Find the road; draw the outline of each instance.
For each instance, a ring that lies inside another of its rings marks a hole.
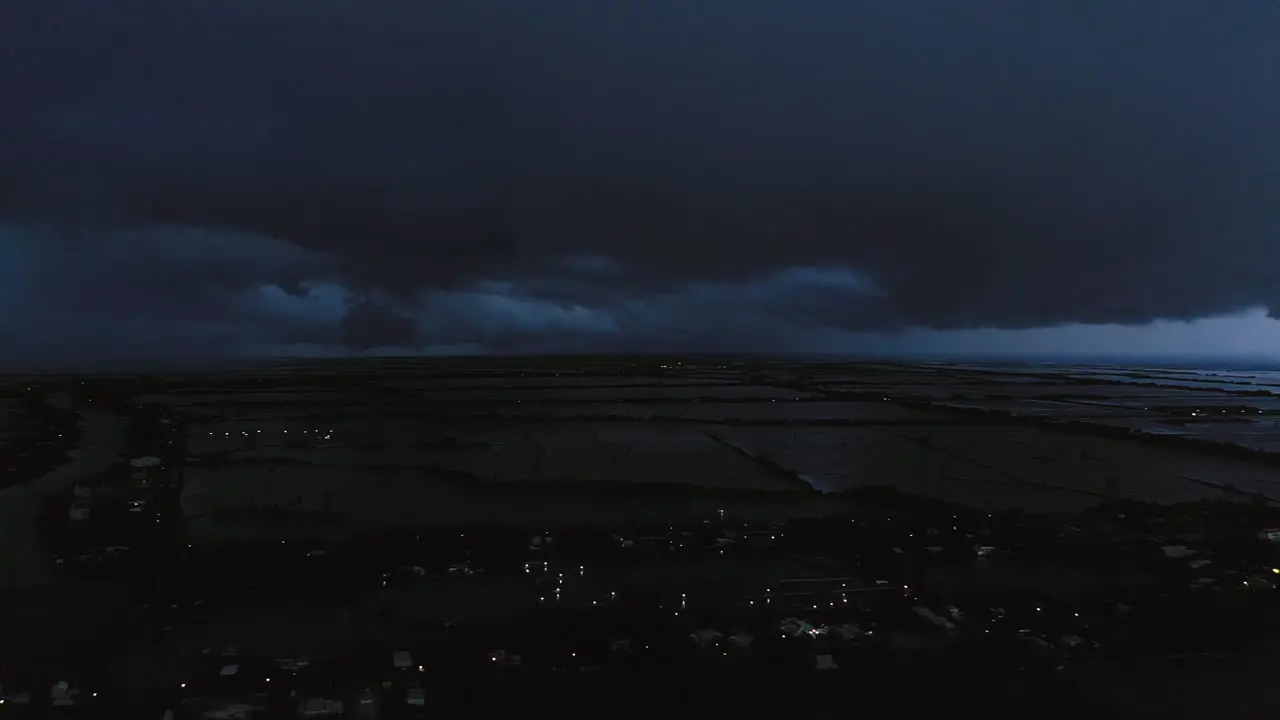
[[[50,404],[75,411],[81,416],[82,438],[80,445],[70,453],[71,460],[42,477],[29,483],[0,490],[0,542],[4,543],[0,555],[0,587],[10,588],[35,586],[48,582],[52,577],[52,562],[41,552],[37,527],[37,518],[43,500],[53,493],[72,486],[79,480],[105,470],[118,461],[124,446],[125,419],[103,410],[76,408],[69,397],[55,395],[50,398]]]

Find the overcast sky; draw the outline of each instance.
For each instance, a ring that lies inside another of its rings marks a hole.
[[[0,359],[13,362],[176,360],[290,354],[651,351],[1235,354],[1280,356],[1280,187],[1280,4],[1270,0],[1024,0],[455,0],[58,0],[10,0],[0,19]]]

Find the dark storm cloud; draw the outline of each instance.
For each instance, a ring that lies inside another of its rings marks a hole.
[[[343,317],[341,343],[347,347],[364,350],[382,347],[393,347],[413,348],[422,345],[419,330],[412,315],[400,311],[374,298],[362,297],[349,304]]]
[[[141,230],[104,230],[84,227],[16,225],[0,225],[0,336],[6,340],[4,362],[47,367],[94,365],[149,357],[158,361],[209,358],[236,354],[264,343],[321,339],[334,342],[332,329],[347,305],[345,295],[323,297],[313,289],[280,282],[280,278],[306,277],[318,282],[333,273],[334,259],[270,237],[182,228],[151,227]]]
[[[831,329],[1030,327],[1069,322],[1142,322],[1157,317],[1192,318],[1254,306],[1280,308],[1280,138],[1278,6],[1268,2],[901,2],[709,0],[408,3],[72,0],[24,4],[0,23],[0,91],[11,107],[0,122],[0,203],[9,218],[129,230],[187,247],[177,228],[293,249],[298,258],[265,263],[234,253],[211,265],[209,277],[244,276],[228,283],[183,274],[122,291],[121,308],[182,285],[181,317],[215,317],[218,303],[255,283],[276,284],[304,303],[308,286],[329,281],[351,291],[346,321],[280,336],[355,347],[754,347],[812,343]],[[171,252],[158,267],[185,267]]]

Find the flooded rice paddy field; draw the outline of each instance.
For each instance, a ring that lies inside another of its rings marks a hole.
[[[748,422],[837,421],[921,421],[941,419],[939,413],[881,403],[825,401],[796,402],[801,398],[772,399],[768,402],[727,402],[705,401],[694,402],[670,401],[637,403],[621,402],[546,404],[531,403],[505,404],[499,411],[505,415],[550,416],[560,418],[623,417],[641,420],[649,419],[701,421],[712,423],[741,421]],[[493,412],[494,408],[476,409],[477,414]]]
[[[416,468],[289,467],[277,468],[254,464],[188,468],[182,501],[189,540],[198,544],[266,538],[348,538],[353,532],[399,527],[421,527],[496,523],[534,527],[559,528],[586,525],[615,526],[629,522],[690,524],[722,512],[732,517],[769,522],[795,517],[816,517],[847,510],[835,496],[789,491],[747,493],[736,491],[669,492],[655,485],[650,493],[619,490],[619,484],[591,483],[560,485],[466,482]]]
[[[479,482],[561,481],[642,483],[657,482],[751,490],[788,489],[748,458],[727,448],[696,428],[652,426],[635,423],[592,424],[588,423],[520,424],[514,423],[447,428],[436,425],[419,428],[401,426],[380,431],[374,427],[329,430],[312,445],[292,446],[268,443],[288,435],[269,433],[254,436],[255,446],[238,443],[235,437],[215,439],[227,443],[222,460],[229,464],[261,464],[269,467],[305,464],[323,468],[432,468],[460,472]]]
[[[846,428],[805,429],[801,432],[771,428],[730,428],[721,432],[754,453],[763,454],[804,477],[821,490],[832,492],[860,486],[891,485],[903,490],[991,509],[1015,507],[1051,511],[1062,505],[1090,505],[1105,497],[1122,497],[1151,502],[1181,502],[1223,496],[1220,484],[1230,483],[1241,491],[1279,494],[1280,468],[1121,440],[1067,434],[1039,428],[1016,427],[931,426],[916,428],[897,427],[882,429]]]
[[[1137,382],[1165,376],[1152,369],[870,365],[774,362],[737,365],[685,363],[591,366],[506,363],[510,365],[424,370],[430,363],[375,366],[358,375],[358,386],[315,370],[292,373],[289,388],[248,378],[147,396],[189,415],[189,450],[200,461],[188,468],[191,514],[212,525],[232,523],[235,506],[289,505],[320,511],[340,506],[345,522],[446,520],[470,513],[506,517],[535,510],[567,520],[608,515],[613,504],[630,513],[660,513],[703,500],[673,500],[656,489],[680,486],[718,494],[706,503],[723,503],[726,492],[765,493],[782,505],[812,489],[827,493],[880,484],[987,509],[1071,510],[1114,497],[1163,502],[1280,493],[1280,470],[1270,464],[1151,444],[1145,434],[1179,434],[1263,449],[1280,448],[1276,436],[1280,397],[1260,394],[1276,376],[1229,374],[1211,377],[1204,388]],[[1132,437],[1095,437],[1043,424],[1045,420],[1133,428]],[[995,410],[1000,415],[977,419],[963,409]],[[619,490],[653,485],[652,497]],[[1207,416],[1187,416],[1201,404]]]
[[[633,385],[606,387],[473,387],[455,388],[443,387],[415,391],[422,400],[437,402],[472,403],[554,402],[558,403],[627,401],[732,400],[790,401],[814,397],[812,393],[778,387],[744,384],[733,385],[719,384],[680,384],[676,385]]]

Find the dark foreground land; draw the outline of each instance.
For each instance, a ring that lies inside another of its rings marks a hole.
[[[37,547],[56,571],[53,582],[3,591],[9,616],[0,668],[0,715],[112,717],[244,711],[267,717],[415,717],[444,712],[547,712],[628,717],[744,713],[822,717],[868,710],[1055,716],[1205,713],[1231,718],[1264,708],[1247,669],[1274,665],[1280,553],[1268,530],[1280,522],[1269,496],[1271,465],[1264,451],[1200,437],[1163,437],[1162,415],[1116,437],[1116,416],[1093,407],[1155,397],[1235,390],[1164,388],[998,369],[652,360],[624,362],[557,359],[479,364],[405,362],[284,367],[236,375],[43,379],[27,403],[36,409],[61,396],[117,414],[128,431],[119,466],[43,496]],[[1072,410],[1046,419],[1041,403],[1090,408],[1087,418]],[[1231,422],[1265,422],[1262,411]]]
[[[71,410],[50,404],[46,395],[23,385],[15,385],[0,389],[0,468],[5,469],[0,479],[0,488],[23,484],[39,478],[68,461],[68,451],[75,447],[80,437],[76,414]]]

